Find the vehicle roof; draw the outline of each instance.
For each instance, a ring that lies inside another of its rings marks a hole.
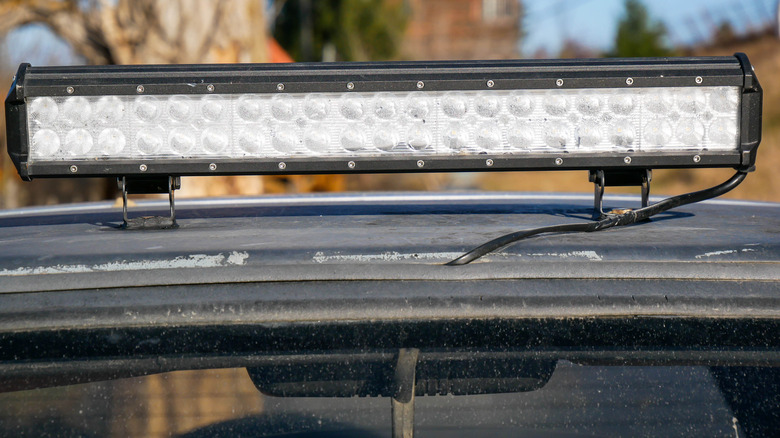
[[[592,213],[592,197],[585,195],[491,193],[348,194],[275,196],[259,198],[179,200],[176,205],[179,228],[170,230],[120,230],[121,210],[107,202],[0,211],[0,281],[4,292],[60,290],[90,288],[262,281],[332,280],[371,280],[543,278],[779,280],[780,268],[780,204],[716,200],[672,210],[645,223],[593,233],[538,236],[510,246],[463,267],[440,266],[468,250],[505,233],[542,226],[590,220]],[[165,214],[167,201],[141,201],[131,209],[131,214]],[[637,199],[627,196],[612,196],[605,201],[608,208],[634,205]]]
[[[780,205],[718,200],[679,208],[645,223],[588,234],[546,235],[523,241],[462,267],[442,265],[467,250],[503,234],[525,228],[590,219],[593,199],[586,195],[488,194],[368,194],[284,196],[253,199],[187,200],[177,203],[178,230],[121,230],[121,209],[106,203],[15,210],[0,213],[0,374],[6,376],[5,391],[51,384],[57,374],[70,383],[112,377],[207,367],[253,366],[272,359],[268,355],[314,352],[390,350],[409,347],[431,350],[517,350],[536,357],[605,363],[780,364],[780,293]],[[132,214],[166,213],[167,203],[154,201],[132,207]],[[635,197],[610,197],[605,204],[611,208],[636,204]],[[86,360],[65,366],[63,358]]]

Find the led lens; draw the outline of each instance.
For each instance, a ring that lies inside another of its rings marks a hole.
[[[454,155],[530,153],[578,153],[640,151],[737,150],[739,139],[740,87],[692,87],[684,88],[632,88],[628,89],[540,90],[422,91],[404,92],[245,94],[38,97],[28,98],[27,125],[30,140],[30,162],[148,158],[182,159],[224,157],[228,158],[333,157],[358,157],[394,154]]]

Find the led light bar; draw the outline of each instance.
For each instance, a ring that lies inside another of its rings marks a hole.
[[[10,154],[22,178],[72,176],[175,176],[186,175],[585,169],[619,170],[682,167],[752,167],[761,129],[761,89],[746,56],[738,54],[733,57],[532,61],[426,62],[323,64],[69,67],[20,67],[5,104]]]

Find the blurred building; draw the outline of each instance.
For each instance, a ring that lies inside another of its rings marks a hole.
[[[404,58],[415,60],[476,59],[500,59],[515,58],[519,56],[518,45],[520,34],[521,6],[519,0],[407,0],[412,11],[401,53]]]

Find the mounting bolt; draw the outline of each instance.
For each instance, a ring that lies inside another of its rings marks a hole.
[[[700,76],[697,76],[695,79],[696,84],[702,84],[703,80],[704,79]]]
[[[559,166],[563,164],[563,159],[559,157],[557,158],[556,158],[554,162],[555,162],[555,164]]]
[[[418,167],[422,168],[425,164],[426,163],[422,160],[418,160],[417,163],[416,163]]]
[[[283,170],[287,167],[285,162],[279,162],[278,164],[278,168],[281,170]]]
[[[424,88],[425,85],[423,81],[418,81],[416,85],[417,88],[420,89]]]
[[[694,155],[693,158],[694,163],[699,163],[701,160],[701,156],[699,155]]]
[[[207,87],[206,86],[208,92],[214,92],[215,88],[213,84],[208,84]]]
[[[488,167],[493,166],[494,162],[492,159],[487,159],[486,162],[485,162]]]
[[[74,87],[70,86],[69,85],[66,89],[66,92],[69,94],[73,94],[75,90]]]
[[[355,84],[353,82],[349,82],[346,84],[346,88],[349,90],[353,90],[355,88]]]
[[[353,169],[356,167],[356,163],[353,161],[349,161],[347,164],[348,168]]]
[[[140,93],[144,93],[145,89],[143,85],[138,85],[136,88],[137,93],[142,94]]]
[[[630,164],[632,162],[632,158],[630,156],[626,156],[623,161],[624,161],[625,164]]]
[[[284,91],[285,87],[286,86],[282,83],[278,83],[276,87],[277,91]]]
[[[633,78],[630,77],[626,79],[626,84],[630,86],[630,84],[631,86],[634,82]]]
[[[72,173],[76,173],[78,171],[78,167],[75,165],[71,165],[70,168],[70,172]]]
[[[556,80],[556,85],[559,87],[563,86],[564,82],[562,78],[561,80],[560,78]]]
[[[210,163],[209,166],[209,170],[214,171],[217,169],[217,165],[214,163]]]
[[[496,83],[492,80],[488,80],[486,84],[488,88],[493,88],[495,84]]]
[[[142,164],[139,166],[139,170],[142,172],[146,172],[148,168],[146,164]]]

